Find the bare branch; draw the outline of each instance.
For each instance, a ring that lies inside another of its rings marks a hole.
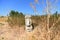
[[[39,4],[39,0],[35,0],[35,3],[38,4]]]
[[[36,6],[34,6],[31,2],[30,5],[34,11],[34,12],[38,11],[36,10]]]

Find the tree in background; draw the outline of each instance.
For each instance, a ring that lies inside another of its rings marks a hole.
[[[8,22],[10,26],[18,26],[21,27],[19,26],[24,25],[24,16],[22,12],[18,13],[20,12],[14,11],[13,10],[9,13],[8,18]]]

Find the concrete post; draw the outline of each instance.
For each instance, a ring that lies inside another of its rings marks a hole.
[[[32,22],[31,17],[30,15],[26,15],[25,18],[25,30],[29,32],[31,32],[33,28],[32,26]]]

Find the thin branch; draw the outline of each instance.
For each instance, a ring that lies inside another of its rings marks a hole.
[[[34,0],[36,4],[39,4],[39,0]]]

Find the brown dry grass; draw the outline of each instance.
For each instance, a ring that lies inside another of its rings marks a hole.
[[[0,17],[0,22],[6,22],[8,18],[6,17]]]
[[[60,24],[59,23],[60,23],[60,21],[58,21],[54,27],[53,26],[50,28],[50,30],[47,31],[47,29],[46,29],[46,18],[44,16],[43,19],[41,19],[41,21],[40,20],[34,19],[34,23],[36,22],[38,22],[38,24],[32,32],[27,32],[25,31],[23,26],[22,27],[13,27],[13,28],[9,26],[8,23],[2,20],[2,22],[5,22],[5,23],[3,23],[4,25],[0,26],[0,40],[60,40]],[[1,19],[0,19],[1,20]],[[58,23],[59,22],[59,23]],[[35,25],[35,24],[34,24]]]

